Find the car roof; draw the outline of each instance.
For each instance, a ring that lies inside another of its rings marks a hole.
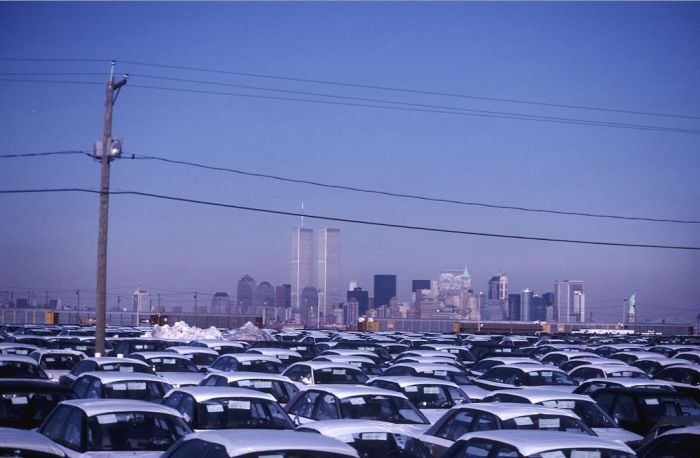
[[[76,380],[86,376],[91,376],[100,380],[104,384],[118,382],[141,381],[150,381],[162,383],[170,383],[164,378],[154,374],[129,372],[109,371],[91,371],[80,374]]]
[[[189,358],[181,354],[173,352],[167,351],[142,351],[138,352],[134,352],[130,354],[130,356],[134,355],[138,355],[143,357],[147,360],[157,358],[172,358],[183,359],[189,361]]]
[[[88,416],[93,416],[97,415],[121,412],[147,412],[167,414],[181,417],[181,414],[175,409],[159,404],[145,401],[125,399],[75,399],[73,400],[63,401],[58,405],[67,405],[81,409]]]
[[[78,356],[86,356],[84,352],[70,349],[51,349],[41,348],[36,350],[30,354],[37,354],[41,356],[45,355],[60,354],[68,354]]]
[[[625,363],[619,362],[622,364],[588,364],[579,366],[572,370],[572,372],[579,371],[583,369],[591,368],[600,370],[607,374],[607,373],[611,373],[623,371],[626,371],[638,373],[645,373],[643,370],[635,366],[627,365]]]
[[[586,395],[569,393],[565,392],[547,389],[533,388],[535,389],[509,389],[492,391],[488,396],[500,394],[504,394],[516,396],[527,399],[533,404],[550,400],[578,400],[590,402],[595,402],[590,396]]]
[[[95,361],[99,365],[119,363],[123,363],[124,362],[137,364],[146,366],[151,367],[143,361],[131,358],[125,357],[112,357],[102,356],[100,357],[92,357],[84,358],[83,361]]]
[[[457,440],[463,441],[473,438],[478,438],[506,443],[515,447],[523,455],[527,456],[560,448],[574,448],[579,449],[604,448],[622,451],[632,454],[633,452],[630,448],[621,442],[604,440],[599,437],[582,434],[556,431],[528,430],[493,430],[469,433],[462,436]]]
[[[40,433],[33,431],[10,428],[0,427],[0,437],[2,440],[0,445],[4,448],[14,449],[15,448],[50,454],[53,456],[66,457],[65,453],[52,441]]]
[[[0,362],[6,361],[7,362],[22,362],[37,366],[38,362],[34,359],[28,356],[23,355],[5,354],[0,354]]]
[[[679,434],[689,434],[696,435],[700,436],[700,425],[694,425],[696,426],[691,426],[676,428],[667,431],[656,437],[669,436]]]
[[[258,372],[237,371],[233,372],[213,372],[206,377],[213,376],[225,377],[229,383],[241,380],[257,379],[258,380],[272,380],[293,383],[288,377],[279,374]]]
[[[562,373],[566,374],[566,372],[562,370],[555,366],[541,364],[535,363],[536,364],[526,363],[513,363],[511,364],[496,366],[492,369],[503,367],[514,369],[519,369],[525,372],[545,371],[549,371]]]
[[[190,386],[173,389],[165,396],[169,396],[175,392],[182,392],[190,395],[198,402],[204,402],[212,399],[225,398],[253,398],[276,402],[276,398],[272,395],[251,389],[232,387],[208,386]]]
[[[578,415],[569,410],[565,409],[553,408],[536,405],[519,403],[497,402],[482,402],[478,403],[460,404],[449,410],[476,410],[490,413],[504,420],[527,415],[548,415],[565,416],[579,419]]]
[[[281,360],[273,356],[259,354],[249,353],[236,353],[234,354],[227,354],[219,356],[216,360],[221,359],[231,358],[235,359],[240,362],[245,361],[265,361],[276,362],[281,364],[283,362]]]
[[[452,365],[446,364],[420,363],[399,363],[391,365],[390,368],[397,367],[409,367],[414,369],[418,372],[424,372],[445,371],[459,373],[463,373],[460,369]]]
[[[458,388],[458,385],[453,382],[445,380],[427,377],[401,376],[380,376],[372,379],[372,382],[379,381],[383,381],[395,383],[402,387],[418,385],[443,385]]]
[[[416,432],[402,425],[388,422],[374,420],[354,419],[335,419],[333,420],[325,420],[309,422],[304,424],[297,429],[309,428],[317,431],[325,436],[334,437],[342,435],[365,432],[384,432],[412,436],[416,436]]]
[[[192,346],[174,346],[166,348],[170,351],[165,352],[170,353],[175,352],[181,354],[202,353],[219,356],[219,354],[214,350],[208,347]]]
[[[73,393],[69,387],[53,382],[47,379],[6,378],[4,379],[0,379],[0,392],[11,391],[27,391],[40,390],[43,392],[60,392]]]
[[[358,396],[371,395],[378,395],[395,397],[399,397],[403,399],[407,399],[406,396],[401,393],[395,391],[362,385],[351,385],[341,384],[327,385],[313,385],[308,387],[305,391],[320,391],[329,393],[340,399]]]
[[[234,430],[211,430],[192,433],[186,436],[183,440],[192,440],[197,439],[222,445],[230,456],[239,456],[251,453],[280,450],[310,450],[321,453],[335,453],[350,457],[359,457],[358,452],[347,444],[320,434],[283,430],[275,430],[273,435],[269,430],[253,429],[236,429]]]
[[[311,361],[326,361],[319,358],[325,358],[329,361],[326,362],[343,363],[347,363],[351,364],[351,362],[369,364],[374,365],[375,361],[365,356],[357,355],[336,355],[329,354],[325,355],[321,355],[316,357]]]
[[[609,378],[598,377],[585,380],[580,384],[594,383],[598,382],[607,383],[616,383],[623,387],[632,387],[654,385],[669,387],[673,387],[673,384],[667,381],[654,379],[635,378],[625,377],[615,377]]]
[[[288,367],[291,368],[296,366],[303,365],[307,366],[314,370],[327,369],[351,369],[355,371],[360,371],[359,367],[349,364],[336,362],[318,361],[306,361],[302,362],[298,362]]]

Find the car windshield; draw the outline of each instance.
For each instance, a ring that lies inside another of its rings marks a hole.
[[[614,428],[618,427],[606,412],[601,409],[597,403],[591,401],[575,400],[555,400],[545,401],[540,404],[546,407],[557,408],[570,410],[577,414],[586,425],[591,428]]]
[[[148,366],[143,364],[139,364],[130,362],[124,362],[122,363],[118,362],[114,363],[104,364],[99,367],[99,370],[106,371],[126,372],[145,373],[153,373],[152,369]]]
[[[530,380],[530,385],[534,386],[547,385],[576,385],[576,382],[571,379],[566,373],[557,371],[545,370],[539,371],[532,371],[528,373]]]
[[[204,353],[191,353],[193,354],[186,355],[191,362],[196,365],[207,366],[211,365],[218,356],[210,354]]]
[[[644,412],[644,416],[651,421],[658,421],[661,417],[676,416],[696,416],[700,415],[700,405],[690,397],[684,396],[657,396],[655,395],[642,398],[641,403]]]
[[[0,379],[19,378],[35,378],[46,379],[47,377],[39,367],[38,365],[28,363],[21,361],[0,361]]]
[[[82,359],[80,355],[64,354],[52,354],[46,355],[41,359],[40,365],[43,369],[48,370],[70,370]]]
[[[359,369],[356,370],[347,368],[339,368],[326,368],[314,370],[314,382],[317,384],[364,384],[369,378]]]
[[[637,455],[626,452],[608,449],[590,448],[581,449],[559,448],[527,456],[527,458],[610,458],[633,458]]]
[[[453,407],[455,403],[447,393],[447,387],[442,385],[413,385],[411,386],[406,386],[402,391],[414,405],[420,409],[432,409]]]
[[[104,385],[104,397],[110,399],[129,399],[149,401],[153,401],[157,399],[162,398],[164,394],[173,387],[165,383],[146,381],[129,381],[127,382],[117,382]]]
[[[551,415],[526,415],[502,421],[502,429],[515,429],[538,430],[543,430],[567,432],[581,433],[595,436],[596,434],[582,422],[574,417]]]
[[[428,420],[407,400],[397,397],[392,396],[370,395],[363,396],[355,396],[343,399],[340,402],[342,417],[346,419],[365,419],[385,421],[402,424],[428,424]]]
[[[163,451],[191,431],[184,421],[179,417],[148,412],[116,412],[102,414],[89,418],[87,430],[88,451]]]
[[[270,394],[275,397],[278,403],[284,404],[288,402],[290,398],[290,393],[294,395],[298,390],[295,385],[279,381],[267,380],[256,380],[253,379],[249,380],[240,380],[231,385],[251,389]]]
[[[393,458],[428,458],[432,457],[432,453],[428,447],[418,439],[404,435],[385,432],[365,432],[361,433],[355,433],[348,437],[339,437],[340,440],[347,443],[357,450],[361,457],[386,457],[390,456]]]
[[[197,368],[190,360],[182,358],[171,358],[165,357],[152,358],[148,361],[154,368],[158,372],[198,372]]]
[[[3,426],[11,426],[25,428],[31,428],[39,425],[43,419],[47,416],[55,405],[62,401],[75,398],[71,392],[45,392],[47,393],[28,391],[31,389],[17,389],[10,393],[6,392],[0,395],[0,424]]]
[[[197,428],[204,429],[226,429],[249,428],[280,429],[293,429],[294,425],[281,407],[276,403],[259,399],[237,399],[221,398],[198,403]]]

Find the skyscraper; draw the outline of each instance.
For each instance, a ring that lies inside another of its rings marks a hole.
[[[354,300],[357,304],[357,313],[361,316],[367,314],[369,307],[369,295],[368,291],[363,291],[361,287],[357,287],[352,290],[347,292],[347,304]],[[345,324],[349,324],[347,320]]]
[[[313,286],[313,231],[311,228],[297,227],[292,232],[291,269],[291,303],[292,307],[300,308],[303,306],[301,299],[304,288]]]
[[[504,274],[500,273],[494,276],[489,280],[488,300],[507,300],[508,294],[508,277]]]
[[[225,292],[217,292],[212,298],[210,309],[210,313],[217,314],[226,314],[230,313],[230,309],[231,303],[229,295]]]
[[[412,280],[412,292],[429,289],[431,289],[431,281],[429,280]]]
[[[535,319],[532,318],[534,309],[534,292],[527,288],[521,292],[520,309],[520,321],[530,321]]]
[[[254,302],[256,286],[256,283],[254,279],[248,275],[245,276],[239,280],[237,287],[237,310],[239,314],[246,315],[254,314]]]
[[[377,308],[383,305],[389,305],[392,297],[396,297],[396,282],[397,278],[396,275],[374,275],[374,308]]]
[[[331,324],[335,322],[335,317],[332,310],[342,302],[340,287],[340,229],[323,228],[319,230],[317,258],[317,282],[319,297],[319,306],[322,317],[322,323]]]
[[[585,313],[585,296],[582,296],[584,292],[583,281],[575,280],[556,280],[554,286],[554,298],[553,319],[559,322],[581,322],[586,317],[582,317],[581,312]],[[577,291],[581,295],[574,295]]]

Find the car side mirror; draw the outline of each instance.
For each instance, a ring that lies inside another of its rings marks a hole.
[[[298,427],[299,425],[300,427],[301,423],[300,419],[298,415],[295,415],[293,419],[293,421],[294,425]]]

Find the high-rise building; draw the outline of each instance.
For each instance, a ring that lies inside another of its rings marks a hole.
[[[231,301],[229,295],[225,292],[216,292],[212,298],[210,309],[210,313],[215,314],[230,314]]]
[[[581,291],[574,291],[573,296],[573,314],[576,322],[585,322],[585,294]]]
[[[357,329],[358,318],[362,315],[359,311],[359,304],[356,298],[350,298],[343,308],[343,319],[345,326],[351,329]]]
[[[269,308],[273,308],[275,305],[275,291],[272,285],[268,281],[263,281],[256,287],[254,303],[255,305],[255,315],[261,316],[264,312],[266,316],[271,316],[272,314],[271,310],[266,310]]]
[[[582,318],[580,314],[581,297],[578,298],[578,308],[574,301],[575,297],[574,292],[584,293],[583,281],[575,280],[556,280],[554,286],[554,309],[553,307],[554,320],[560,322],[581,322]],[[583,302],[585,314],[585,298]]]
[[[505,318],[506,318],[512,321],[519,321],[521,313],[521,294],[508,294],[508,305],[507,312]]]
[[[305,287],[303,290],[300,298],[302,303],[300,310],[303,324],[308,328],[315,329],[321,325],[318,307],[318,290],[314,287]]]
[[[412,292],[423,290],[431,289],[431,281],[429,280],[412,280]]]
[[[462,270],[451,270],[447,269],[441,271],[438,281],[438,288],[441,297],[446,297],[458,294],[462,286]]]
[[[323,228],[319,230],[317,258],[317,283],[319,295],[319,305],[322,323],[329,324],[335,323],[335,317],[332,310],[339,305],[342,301],[340,281],[340,229]]]
[[[533,303],[534,293],[528,287],[521,292],[520,309],[520,321],[529,321],[533,320],[532,316],[533,308]]]
[[[237,313],[243,315],[250,315],[254,314],[254,305],[256,286],[256,281],[250,275],[246,275],[240,279],[237,285]]]
[[[305,288],[313,286],[313,231],[311,228],[297,227],[292,232],[291,267],[291,306],[302,309],[302,293]]]
[[[366,315],[368,311],[369,307],[369,295],[368,291],[363,291],[362,288],[357,287],[350,291],[348,290],[346,300],[348,304],[352,300],[356,300],[358,308],[357,312],[359,316]],[[345,324],[349,324],[347,320]]]
[[[145,290],[141,289],[139,286],[134,292],[133,301],[133,312],[147,314],[151,312],[150,305],[150,294]]]
[[[488,300],[506,300],[508,296],[508,277],[504,274],[500,274],[493,276],[489,281]]]
[[[291,284],[283,284],[276,287],[275,290],[275,305],[279,308],[286,308],[291,307]]]
[[[396,283],[397,279],[396,275],[374,275],[374,302],[373,307],[376,308],[385,305],[389,306],[391,298],[396,297]]]

